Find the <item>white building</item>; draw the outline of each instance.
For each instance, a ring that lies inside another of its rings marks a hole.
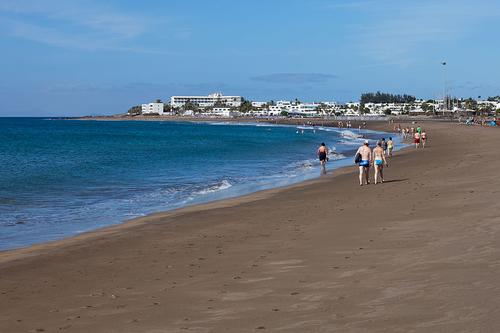
[[[211,107],[218,103],[225,105],[229,107],[238,107],[242,104],[243,98],[240,96],[225,96],[220,93],[216,93],[206,96],[172,96],[170,100],[172,107],[181,107],[188,102],[192,103],[201,107]]]
[[[325,108],[332,109],[338,108],[337,107],[337,103],[334,101],[324,101],[318,104],[322,104],[327,107]]]
[[[360,113],[357,111],[355,111],[351,109],[347,109],[344,114],[346,116],[360,116]]]
[[[209,112],[209,114],[211,114],[224,117],[231,117],[232,115],[231,109],[230,108],[222,107],[220,108],[213,108],[212,112]]]
[[[478,100],[477,103],[479,107],[490,107],[494,110],[495,110],[500,107],[500,103],[495,101],[484,101]]]
[[[417,107],[419,108],[414,108],[410,110],[409,109],[409,114],[414,116],[421,115],[425,115],[426,112],[421,109],[423,108]]]
[[[266,102],[261,102],[256,101],[252,102],[252,107],[257,108],[261,108],[267,104]]]
[[[284,107],[276,105],[271,105],[268,107],[268,111],[274,113],[272,114],[278,113],[279,115],[282,111],[286,111],[286,109]]]
[[[142,104],[142,114],[156,114],[163,115],[164,105],[164,103],[150,103],[148,104]]]
[[[268,110],[267,113],[268,116],[280,116],[282,111],[274,110],[275,111],[271,110]]]
[[[320,104],[312,103],[302,103],[304,104],[300,104],[290,105],[287,110],[288,111],[290,115],[291,114],[302,116],[317,116],[318,114],[317,109],[319,105]]]
[[[276,105],[282,107],[286,108],[292,105],[292,102],[283,100],[280,100],[276,102]]]
[[[276,102],[276,105],[269,105],[267,109],[269,115],[278,115],[284,111],[291,115],[306,116],[318,116],[318,108],[320,105],[320,103],[305,103],[286,101],[282,100]]]

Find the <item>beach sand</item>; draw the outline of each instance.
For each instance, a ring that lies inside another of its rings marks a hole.
[[[493,128],[468,127],[447,123],[424,123],[430,140],[425,150],[406,149],[390,159],[384,184],[359,187],[355,167],[338,170],[324,177],[283,189],[265,191],[242,197],[153,215],[139,220],[56,242],[0,253],[0,332],[389,332],[496,332],[500,326],[500,161],[497,157],[500,130]],[[388,124],[379,124],[378,129],[390,129]]]

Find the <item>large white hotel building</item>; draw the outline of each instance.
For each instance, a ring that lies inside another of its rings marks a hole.
[[[225,96],[219,93],[215,93],[207,96],[172,96],[170,100],[171,107],[181,107],[189,101],[190,102],[201,107],[209,107],[213,106],[217,103],[220,103],[230,107],[238,107],[242,104],[243,98],[240,96]]]

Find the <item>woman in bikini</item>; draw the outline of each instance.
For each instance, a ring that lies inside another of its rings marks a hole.
[[[383,173],[383,167],[388,165],[385,157],[384,150],[382,147],[382,143],[380,141],[377,143],[377,147],[373,150],[373,165],[375,170],[374,179],[374,184],[376,184],[380,174],[380,179],[382,183],[384,182]]]
[[[415,132],[414,135],[414,142],[416,150],[418,147],[419,149],[420,141],[420,134],[417,132]]]

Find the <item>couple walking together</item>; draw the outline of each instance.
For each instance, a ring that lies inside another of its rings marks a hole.
[[[385,152],[381,141],[377,141],[377,146],[372,150],[369,146],[369,141],[365,140],[364,144],[357,149],[355,161],[359,166],[359,182],[361,187],[364,183],[368,184],[370,183],[369,178],[369,171],[371,164],[375,170],[374,178],[374,182],[376,185],[379,179],[382,183],[384,182],[383,175],[383,171],[384,165],[388,167],[388,164],[385,156]]]

